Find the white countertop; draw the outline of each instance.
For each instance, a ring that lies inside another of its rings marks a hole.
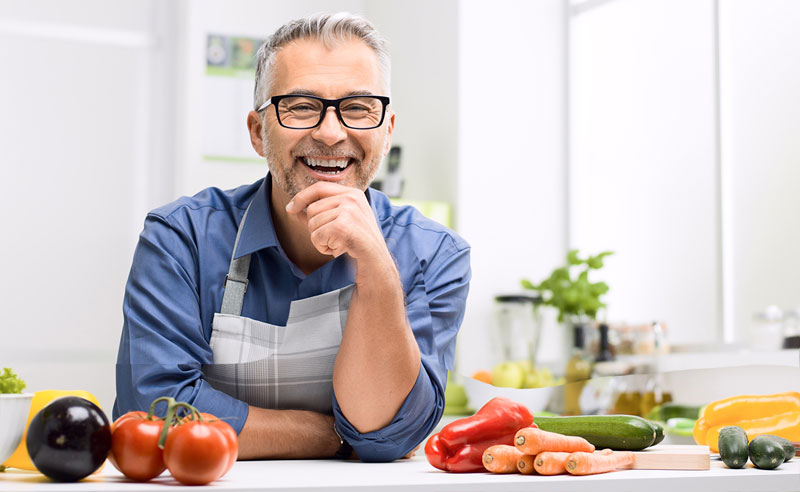
[[[459,491],[527,491],[546,492],[551,491],[620,492],[624,491],[673,492],[761,491],[766,492],[800,491],[800,459],[796,458],[773,471],[754,469],[751,464],[740,470],[727,469],[718,459],[712,459],[710,471],[675,471],[629,470],[584,477],[571,476],[495,475],[487,473],[455,474],[442,472],[429,465],[423,455],[418,455],[412,459],[380,464],[326,460],[308,461],[257,461],[237,463],[224,478],[206,487],[232,491],[287,491],[374,490]],[[77,483],[55,483],[37,473],[9,470],[0,474],[0,491],[151,491],[168,489],[178,484],[167,473],[148,483],[128,482],[114,467],[107,463],[99,474]]]

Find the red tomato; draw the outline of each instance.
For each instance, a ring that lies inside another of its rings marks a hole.
[[[238,458],[238,436],[230,424],[215,416],[209,413],[201,412],[201,414],[206,423],[219,429],[225,436],[228,441],[230,449],[228,463],[223,476],[233,467]],[[183,420],[189,420],[188,416]]]
[[[164,424],[162,419],[147,420],[147,412],[130,412],[139,414],[135,415],[125,414],[112,424],[112,444],[109,459],[115,467],[128,478],[139,481],[147,481],[160,475],[166,468],[162,455],[162,451],[158,446],[159,437]]]
[[[230,456],[233,451],[229,442],[222,431],[216,425],[194,420],[187,420],[170,430],[165,443],[163,453],[164,462],[174,478],[185,485],[204,485],[220,478],[226,471]]]
[[[149,412],[141,411],[131,411],[121,416],[111,424],[111,429],[112,435],[116,428],[123,422],[129,419],[134,418],[146,418]]]

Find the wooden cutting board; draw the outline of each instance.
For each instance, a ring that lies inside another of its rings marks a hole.
[[[640,451],[633,452],[636,457],[634,464],[629,469],[674,470],[706,470],[710,469],[710,451],[708,446],[692,445],[659,445]]]

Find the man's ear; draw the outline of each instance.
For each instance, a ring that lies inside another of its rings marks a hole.
[[[264,157],[263,149],[262,128],[262,122],[261,115],[255,111],[249,111],[247,118],[247,126],[249,131],[251,144],[253,148],[260,156]]]
[[[395,114],[392,110],[388,115],[389,117],[387,127],[383,157],[384,157],[388,154],[391,147],[392,137],[395,119]]]

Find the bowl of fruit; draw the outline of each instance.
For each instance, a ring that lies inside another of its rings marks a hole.
[[[540,412],[545,410],[554,391],[554,387],[564,383],[563,378],[555,378],[550,370],[545,367],[535,367],[528,361],[510,361],[496,364],[491,371],[485,370],[478,371],[471,377],[465,377],[463,382],[471,407],[478,409],[492,398],[501,396],[526,405],[531,412]]]
[[[4,368],[0,376],[0,422],[3,422],[0,426],[0,466],[9,458],[20,443],[25,431],[30,407],[33,397],[33,393],[21,393],[26,384],[21,380],[8,368]]]

